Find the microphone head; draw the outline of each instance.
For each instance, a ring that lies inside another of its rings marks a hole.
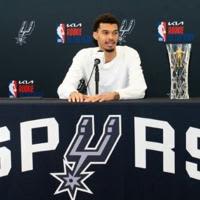
[[[104,64],[104,58],[105,60],[104,56],[104,52],[102,50],[98,50],[95,56],[94,63],[96,65],[100,64],[100,63]]]
[[[97,65],[101,63],[101,60],[99,58],[95,58],[94,62],[95,64],[96,65]]]

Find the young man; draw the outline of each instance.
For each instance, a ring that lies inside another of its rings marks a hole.
[[[143,74],[142,69],[140,65],[141,63],[139,55],[136,50],[127,46],[117,46],[118,41],[119,37],[119,22],[115,17],[108,13],[102,15],[97,18],[94,24],[93,31],[93,37],[99,47],[87,48],[83,49],[79,51],[73,59],[73,62],[68,71],[62,83],[58,88],[58,92],[59,98],[63,99],[67,99],[71,102],[96,102],[109,101],[123,99],[135,99],[144,98],[146,88],[147,88]],[[95,94],[95,76],[94,63],[100,49],[102,52],[104,59],[102,59],[98,66],[99,68],[99,94]],[[80,79],[84,79],[86,83],[87,89],[87,95],[78,92],[77,87],[79,83]]]

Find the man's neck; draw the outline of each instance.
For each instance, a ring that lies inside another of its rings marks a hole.
[[[105,50],[105,63],[107,63],[113,60],[116,56],[116,49],[112,52],[106,52]]]

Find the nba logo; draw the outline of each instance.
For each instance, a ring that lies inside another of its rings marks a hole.
[[[166,42],[167,35],[166,28],[167,26],[165,21],[161,21],[158,25],[157,29],[158,31],[158,41],[162,42]]]
[[[57,37],[58,35],[57,42],[59,43],[63,43],[64,45],[65,41],[65,24],[60,24],[57,28]]]
[[[9,97],[12,98],[16,98],[17,96],[17,81],[15,80],[11,80],[9,83],[9,87],[8,85],[9,89]]]

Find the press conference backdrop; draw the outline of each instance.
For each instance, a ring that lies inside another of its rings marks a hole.
[[[21,0],[16,1],[6,0],[0,0],[0,20],[1,24],[0,37],[1,41],[0,48],[0,65],[1,69],[0,78],[0,97],[8,97],[8,85],[11,80],[34,81],[38,91],[42,92],[44,97],[57,97],[56,91],[58,86],[63,79],[71,63],[73,57],[78,50],[86,47],[93,46],[91,35],[93,22],[97,15],[107,12],[112,12],[120,21],[122,30],[120,34],[122,36],[121,45],[127,45],[135,48],[140,54],[145,77],[148,85],[147,97],[152,97],[156,96],[167,97],[170,90],[170,73],[169,62],[166,48],[164,43],[158,33],[158,23],[164,22],[177,30],[181,30],[181,34],[188,34],[192,35],[192,52],[189,67],[189,92],[191,97],[200,96],[199,83],[199,76],[200,72],[198,60],[199,56],[200,40],[200,16],[199,12],[200,8],[200,2],[197,0],[190,0],[162,1],[156,0],[152,1],[140,0],[87,0],[83,1],[69,0],[60,0],[56,1],[38,0],[31,1]]]

